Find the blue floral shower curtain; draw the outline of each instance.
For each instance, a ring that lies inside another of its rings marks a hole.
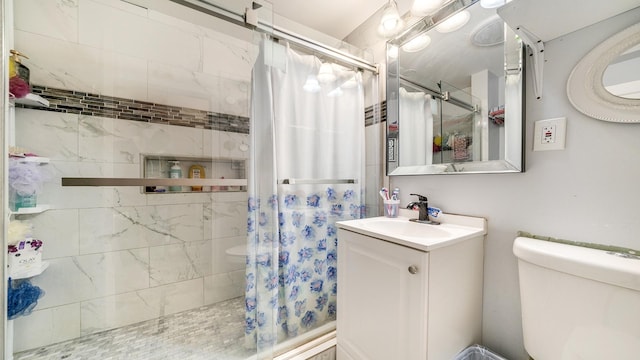
[[[335,80],[318,82],[316,76],[322,64],[318,57],[299,54],[289,48],[264,41],[253,71],[251,122],[252,155],[249,162],[248,249],[246,280],[246,331],[248,345],[257,346],[259,353],[277,343],[304,333],[336,318],[337,270],[337,221],[362,217],[364,206],[364,99],[361,74],[332,64]]]

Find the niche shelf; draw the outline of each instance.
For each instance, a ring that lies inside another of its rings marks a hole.
[[[182,179],[189,180],[189,170],[192,165],[199,165],[203,167],[205,171],[205,175],[204,179],[207,179],[207,185],[202,186],[200,190],[194,190],[195,187],[185,185],[177,187],[161,186],[146,186],[142,188],[142,192],[146,194],[197,193],[224,192],[246,191],[247,183],[245,167],[247,159],[225,158],[198,157],[163,155],[148,155],[142,155],[141,163],[144,178],[163,179],[169,179],[169,172],[173,161],[178,161],[182,172]]]

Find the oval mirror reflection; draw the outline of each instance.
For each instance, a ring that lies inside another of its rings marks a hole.
[[[640,44],[637,44],[620,55],[609,64],[604,73],[602,81],[605,88],[609,93],[622,98],[631,99],[640,99]]]

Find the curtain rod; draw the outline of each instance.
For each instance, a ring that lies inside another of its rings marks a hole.
[[[455,98],[451,96],[449,91],[441,92],[440,90],[436,90],[429,88],[411,80],[410,80],[403,76],[398,76],[402,83],[403,82],[421,90],[429,92],[434,96],[439,98],[444,101],[451,103],[460,107],[466,110],[474,112],[480,112],[478,104],[470,104],[461,99]]]
[[[259,21],[256,26],[245,21],[245,14],[238,13],[203,0],[170,0],[170,1],[190,8],[240,26],[266,34],[276,39],[282,39],[303,47],[310,50],[319,52],[335,60],[373,73],[378,74],[378,66],[366,60],[306,37],[300,35],[274,25]]]

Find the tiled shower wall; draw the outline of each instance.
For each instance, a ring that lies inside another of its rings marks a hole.
[[[217,193],[143,194],[139,187],[61,187],[59,177],[140,177],[139,153],[179,154],[197,157],[216,155],[239,158],[244,154],[238,150],[226,150],[242,142],[247,135],[192,128],[161,125],[99,117],[65,114],[27,109],[17,109],[17,143],[52,159],[46,167],[52,172],[54,181],[48,183],[38,201],[51,205],[53,209],[37,215],[21,215],[35,225],[35,237],[44,240],[43,257],[52,264],[43,274],[32,279],[32,283],[42,288],[45,294],[32,314],[15,320],[15,351],[48,344],[209,304],[242,295],[244,290],[244,265],[229,261],[225,255],[226,249],[246,242],[246,192]]]
[[[23,108],[16,108],[16,145],[52,160],[46,167],[53,175],[37,201],[51,205],[52,209],[41,214],[19,216],[34,223],[36,237],[44,241],[44,259],[52,265],[42,274],[31,281],[46,292],[32,314],[15,320],[14,352],[36,347],[213,303],[244,294],[244,265],[227,259],[225,249],[246,242],[246,192],[143,195],[138,187],[61,187],[60,177],[141,177],[140,154],[149,154],[203,157],[246,158],[248,153],[240,150],[240,144],[248,144],[246,133],[250,74],[256,47],[230,36],[117,0],[15,0],[15,48],[31,57],[24,62],[31,70],[31,82],[55,105],[46,111]],[[174,127],[167,122],[116,115],[110,108],[107,112],[72,111],[83,99],[107,108],[117,98],[125,102],[155,104],[181,113]],[[184,122],[190,115],[204,115],[204,121]],[[75,99],[57,99],[50,94],[55,91]]]
[[[247,116],[251,71],[257,52],[252,33],[240,27],[229,28],[229,24],[209,16],[206,21],[212,28],[201,26],[118,0],[16,0],[15,5],[15,48],[30,57],[23,62],[31,69],[31,83],[47,87],[109,96],[233,115]],[[212,29],[227,29],[231,36]]]

